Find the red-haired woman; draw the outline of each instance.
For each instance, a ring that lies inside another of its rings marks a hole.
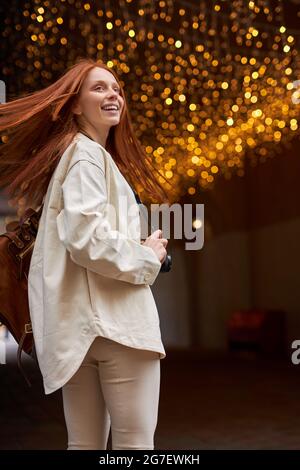
[[[168,202],[167,195],[156,181],[133,130],[123,90],[115,73],[103,64],[89,60],[80,60],[51,86],[0,106],[0,131],[6,131],[9,140],[0,147],[0,186],[8,186],[9,195],[26,201],[26,207],[38,207],[44,203],[30,266],[28,282],[29,303],[36,353],[43,378],[45,393],[49,394],[62,387],[64,412],[68,433],[68,449],[106,449],[109,432],[111,427],[113,449],[153,449],[158,413],[160,381],[160,360],[166,356],[161,339],[159,317],[150,286],[155,280],[166,257],[167,240],[158,229],[141,242],[138,205],[130,185],[142,185],[146,192],[160,202]],[[124,210],[124,200],[129,208],[128,212]]]

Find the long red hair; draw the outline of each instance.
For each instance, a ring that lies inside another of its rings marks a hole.
[[[0,145],[0,187],[4,187],[10,197],[16,202],[21,200],[25,201],[25,208],[30,206],[36,208],[41,205],[52,175],[60,158],[80,128],[72,111],[72,106],[89,71],[95,67],[103,68],[112,73],[120,86],[124,104],[119,124],[111,128],[107,139],[106,148],[114,159],[121,172],[138,193],[138,186],[146,196],[143,201],[163,203],[169,203],[169,197],[154,175],[162,176],[149,160],[134,132],[129,113],[124,92],[117,75],[104,64],[90,59],[81,59],[66,72],[66,73],[50,86],[4,104],[0,104],[0,132],[6,131],[7,137],[3,137],[4,144]]]

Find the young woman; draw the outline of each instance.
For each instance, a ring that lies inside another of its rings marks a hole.
[[[160,202],[168,202],[167,195],[156,181],[133,131],[123,90],[115,73],[103,64],[89,60],[80,60],[58,80],[47,88],[0,106],[0,130],[8,135],[0,149],[0,186],[8,186],[9,195],[26,201],[25,206],[38,207],[44,203],[30,266],[28,282],[29,305],[36,351],[46,395],[62,387],[64,411],[68,434],[68,449],[106,449],[110,427],[112,435],[112,449],[153,449],[158,415],[160,380],[160,360],[166,356],[161,337],[158,313],[150,286],[155,280],[166,257],[167,240],[162,237],[161,230],[156,230],[141,243],[138,205],[129,182],[134,186],[139,183],[151,197]],[[129,207],[128,211],[124,211],[124,200]]]

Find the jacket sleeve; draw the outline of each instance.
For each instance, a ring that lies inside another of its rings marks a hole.
[[[64,207],[57,217],[57,226],[59,238],[69,252],[73,262],[101,275],[135,284],[153,284],[161,268],[161,263],[152,249],[128,237],[116,230],[112,230],[106,216],[105,207],[107,203],[107,196],[105,175],[102,166],[87,160],[78,160],[70,169],[62,185],[62,194]]]

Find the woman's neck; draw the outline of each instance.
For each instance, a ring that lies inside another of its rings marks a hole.
[[[102,130],[102,132],[97,131],[91,127],[83,126],[79,129],[80,132],[88,137],[98,143],[105,148],[108,134],[108,131],[104,130]]]

